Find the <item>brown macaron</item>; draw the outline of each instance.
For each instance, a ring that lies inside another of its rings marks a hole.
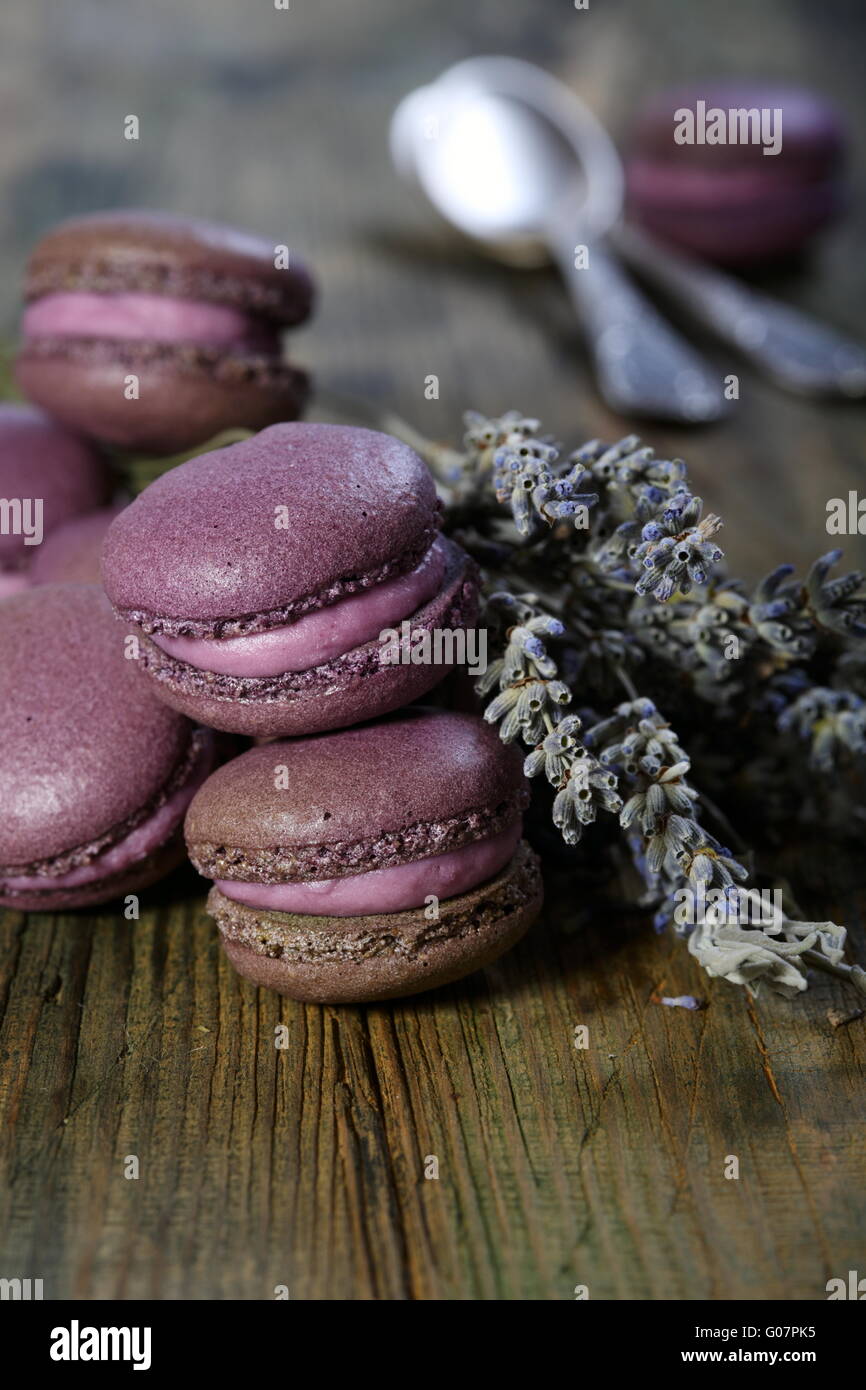
[[[326,1003],[365,1002],[412,994],[458,979],[494,961],[522,936],[541,910],[542,890],[538,860],[521,836],[521,816],[529,797],[519,754],[477,716],[414,707],[379,722],[331,734],[258,746],[217,770],[198,791],[186,815],[185,832],[190,858],[202,874],[216,881],[207,900],[230,962],[247,979],[299,1000]]]
[[[299,416],[308,395],[307,376],[283,360],[280,333],[308,317],[314,296],[311,277],[286,248],[232,228],[151,211],[124,210],[94,214],[62,223],[40,241],[27,266],[22,344],[14,372],[21,390],[72,429],[118,448],[166,455],[195,447],[232,427],[255,429]]]

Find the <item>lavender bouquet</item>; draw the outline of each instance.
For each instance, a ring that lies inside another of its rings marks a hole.
[[[497,419],[468,412],[462,453],[433,444],[393,419],[384,426],[419,448],[436,475],[445,504],[446,529],[476,557],[484,574],[486,611],[481,619],[495,639],[495,654],[479,681],[487,718],[505,741],[525,745],[525,775],[549,783],[553,824],[570,847],[600,820],[617,825],[640,886],[639,903],[653,911],[656,929],[677,931],[707,973],[754,989],[760,982],[790,998],[806,988],[809,966],[843,977],[866,994],[866,971],[843,961],[845,927],[794,920],[789,897],[767,918],[764,895],[753,886],[734,832],[715,799],[717,786],[736,789],[743,807],[759,798],[762,826],[783,826],[796,805],[801,816],[833,829],[861,825],[856,768],[866,749],[866,587],[861,573],[832,576],[842,552],[828,552],[798,581],[787,564],[773,571],[752,590],[725,576],[718,534],[722,523],[691,493],[683,461],[658,459],[632,435],[611,446],[592,440],[566,456],[534,419],[512,410]]]

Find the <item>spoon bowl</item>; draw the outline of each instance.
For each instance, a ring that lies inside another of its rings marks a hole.
[[[653,308],[609,253],[601,240],[622,212],[623,176],[619,159],[607,133],[578,98],[534,66],[509,58],[478,58],[456,65],[435,82],[405,97],[392,119],[391,151],[398,169],[421,189],[430,203],[446,221],[490,255],[513,266],[537,266],[555,260],[570,290],[592,352],[600,390],[611,408],[625,414],[693,422],[715,418],[724,407],[720,379],[712,377],[700,357]]]
[[[551,260],[539,209],[551,208],[567,193],[579,200],[580,186],[572,153],[561,137],[551,140],[549,131],[535,114],[496,94],[466,90],[458,97],[427,88],[409,97],[397,111],[392,129],[392,148],[401,170],[417,178],[433,207],[452,225],[491,255],[513,264],[540,265]],[[414,136],[419,115],[432,134],[420,160],[414,160]]]

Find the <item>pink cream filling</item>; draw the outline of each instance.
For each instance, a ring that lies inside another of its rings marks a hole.
[[[195,792],[209,774],[213,761],[213,740],[210,736],[203,742],[200,754],[187,779],[153,814],[121,840],[109,847],[89,863],[58,876],[36,875],[2,878],[0,884],[4,890],[45,890],[77,887],[101,880],[124,870],[152,853],[167,841],[180,823]]]
[[[445,554],[437,538],[415,570],[383,582],[373,588],[306,615],[291,624],[252,635],[222,639],[174,638],[154,634],[152,641],[170,655],[197,668],[220,674],[257,677],[309,670],[374,638],[416,611],[439,591],[445,568]]]
[[[498,834],[437,856],[410,863],[340,878],[294,883],[270,884],[217,880],[215,885],[224,896],[252,908],[324,916],[351,916],[396,912],[421,907],[432,894],[440,901],[466,892],[496,875],[511,859],[521,838],[522,824],[519,818]]]
[[[145,293],[109,294],[71,291],[48,294],[27,305],[21,325],[25,338],[65,336],[194,343],[213,346],[235,346],[240,344],[275,349],[278,343],[277,331],[232,306]]]

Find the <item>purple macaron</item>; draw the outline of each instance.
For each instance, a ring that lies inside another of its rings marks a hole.
[[[522,811],[530,799],[519,753],[478,716],[415,707],[375,723],[312,738],[275,742],[252,749],[216,771],[198,791],[186,815],[185,834],[192,862],[215,883],[207,900],[230,962],[247,979],[297,999],[326,1003],[363,1002],[411,994],[455,980],[495,960],[521,937],[541,910],[542,888],[538,860],[521,836]]]
[[[77,431],[118,448],[168,454],[195,448],[228,428],[255,428],[299,416],[308,394],[307,376],[283,358],[281,331],[302,322],[310,313],[313,297],[312,278],[289,248],[232,228],[158,212],[133,209],[93,214],[61,223],[38,242],[27,267],[21,349],[15,365],[16,380],[25,394]]]
[[[845,208],[847,197],[843,166],[846,141],[841,121],[833,106],[821,96],[799,88],[760,82],[717,79],[669,89],[657,95],[640,115],[626,164],[628,214],[654,235],[696,255],[724,264],[745,264],[796,252]]]
[[[89,443],[70,433],[35,407],[8,403],[0,405],[0,598],[27,587],[44,543],[65,523],[105,504],[111,494],[112,480],[107,462]]]
[[[35,585],[59,583],[101,583],[101,555],[106,534],[119,509],[115,507],[103,507],[69,521],[55,529],[38,550],[29,572],[30,584]]]
[[[63,909],[107,901],[119,895],[138,892],[183,860],[181,823],[192,796],[213,766],[213,734],[196,727],[156,698],[126,655],[129,644],[98,586],[65,584],[28,590],[0,604],[0,905],[29,911]]]
[[[440,507],[431,475],[414,450],[390,436],[369,430],[322,424],[283,424],[238,444],[194,458],[153,482],[111,525],[103,551],[103,583],[117,613],[142,633],[140,668],[158,694],[175,708],[214,728],[257,736],[296,735],[345,726],[396,709],[430,690],[454,664],[453,647],[429,641],[429,659],[417,661],[386,632],[416,636],[452,633],[474,623],[478,609],[475,566],[458,546],[440,534]]]

